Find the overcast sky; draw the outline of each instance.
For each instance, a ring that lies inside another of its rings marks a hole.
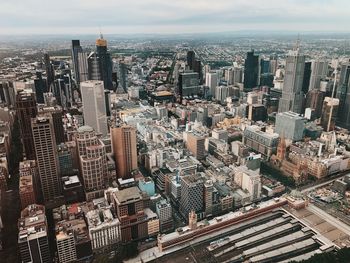
[[[0,34],[97,34],[100,26],[104,34],[147,33],[166,33],[219,32],[243,30],[259,30],[272,31],[276,30],[299,31],[323,31],[350,32],[350,0],[344,0],[212,0],[67,0],[0,0]]]

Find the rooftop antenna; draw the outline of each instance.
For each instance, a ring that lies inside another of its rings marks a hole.
[[[328,122],[327,128],[327,132],[329,132],[330,128],[331,122],[333,111],[333,104],[334,106],[333,99],[335,91],[337,78],[338,72],[338,59],[337,59],[335,64],[334,77],[334,82],[332,91],[331,100],[331,105],[329,117]]]
[[[295,49],[297,51],[299,51],[300,47],[300,43],[301,41],[300,37],[300,33],[298,33],[296,44]]]
[[[103,39],[103,34],[102,33],[101,26],[99,26],[100,38],[101,39]]]

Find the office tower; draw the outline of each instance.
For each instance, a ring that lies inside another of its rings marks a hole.
[[[321,120],[321,125],[326,132],[334,130],[335,126],[335,123],[338,112],[339,104],[339,99],[335,98],[327,97],[324,98],[323,104]],[[328,125],[331,112],[332,111],[332,115],[331,117],[329,131],[328,129]],[[331,107],[332,108],[334,109],[331,110]]]
[[[147,222],[147,218],[144,212],[144,203],[140,191],[137,187],[131,187],[115,192],[113,195],[116,213],[121,225],[121,236],[123,242],[128,242],[133,240],[142,238],[146,237],[148,233]]]
[[[71,51],[72,62],[74,74],[75,80],[78,85],[80,82],[79,61],[78,56],[79,52],[81,52],[83,51],[81,46],[80,45],[80,41],[78,40],[72,40],[72,44]]]
[[[328,63],[326,60],[316,59],[311,62],[311,73],[309,86],[309,90],[316,89],[320,89],[320,83],[321,79],[323,79],[327,77],[328,71]],[[304,77],[305,79],[305,74]]]
[[[48,236],[48,229],[47,222],[45,214],[45,207],[41,205],[32,204],[21,211],[21,217],[18,221],[19,232],[18,237],[18,245],[21,258],[21,262],[28,263],[51,263],[52,261],[49,249]]]
[[[37,115],[37,110],[36,101],[34,93],[25,91],[22,91],[17,93],[16,100],[16,109],[22,138],[25,154],[27,159],[35,159],[35,152],[32,133],[31,124],[31,118],[35,118]]]
[[[278,59],[276,55],[271,55],[270,58],[269,73],[273,74],[274,76],[276,72],[278,67]]]
[[[106,165],[106,155],[104,145],[100,145],[86,146],[86,155],[80,156],[81,170],[82,177],[83,179],[86,197],[86,200],[89,201],[94,200],[92,199],[103,197],[104,185],[104,181],[106,177],[107,168]]]
[[[63,112],[61,107],[59,106],[54,106],[50,107],[46,106],[39,106],[38,111],[38,116],[50,114],[52,118],[54,128],[56,144],[60,144],[64,142],[65,140],[65,135],[62,118],[63,116]]]
[[[156,203],[156,212],[158,216],[160,225],[160,231],[163,232],[164,232],[173,228],[174,224],[173,225],[172,208],[171,203],[164,199],[163,199]]]
[[[45,52],[44,57],[44,61],[46,73],[47,87],[49,91],[50,89],[52,84],[53,84],[55,77],[54,69],[52,64],[51,63],[50,57],[47,52],[46,54]]]
[[[204,204],[203,199],[203,186],[204,188],[203,179],[198,175],[187,175],[189,176],[185,176],[181,177],[181,186],[180,207],[180,211],[182,215],[186,218],[188,218],[189,213],[192,211],[196,212],[194,213],[202,212],[204,207],[203,204]]]
[[[128,70],[127,66],[124,61],[119,61],[117,64],[117,70],[118,82],[118,86],[122,88],[123,93],[127,93],[128,89]]]
[[[82,82],[89,80],[89,74],[88,61],[88,57],[87,53],[83,51],[79,51],[77,55],[78,65],[78,73],[79,83]]]
[[[201,61],[199,59],[195,59],[193,63],[193,71],[197,73],[198,73],[198,77],[200,85],[202,82],[203,77],[202,66]]]
[[[38,172],[36,164],[36,161],[32,160],[27,160],[19,163],[19,176],[20,174],[19,183],[19,192],[21,203],[21,205],[22,209],[23,209],[32,204],[35,204],[37,200],[37,193],[39,189],[39,187],[38,189],[40,183],[38,179]]]
[[[322,112],[322,108],[324,97],[324,93],[321,91],[317,89],[313,89],[309,91],[306,96],[306,103],[305,108],[309,108],[314,109],[315,113],[315,117],[317,118],[321,117]]]
[[[254,55],[254,50],[247,52],[247,56],[245,61],[244,70],[244,91],[250,91],[254,88],[258,86],[259,74],[259,57],[258,55]]]
[[[193,66],[195,59],[195,52],[191,50],[187,52],[187,64],[190,70],[193,70]]]
[[[234,84],[241,83],[242,83],[242,80],[243,76],[242,78],[243,73],[243,69],[240,67],[234,67],[233,72],[234,70],[234,78],[233,82]]]
[[[339,81],[337,89],[337,97],[339,100],[339,104],[338,117],[337,122],[339,126],[349,129],[350,127],[350,62],[348,62],[341,65],[340,72]]]
[[[180,73],[179,77],[178,86],[178,93],[181,99],[181,100],[185,97],[191,96],[198,95],[200,90],[199,81],[197,72],[188,71],[186,72]]]
[[[99,64],[101,76],[101,80],[103,81],[104,87],[104,88],[109,90],[113,90],[112,75],[112,61],[110,55],[110,54],[107,50],[107,42],[103,37],[101,33],[99,40],[98,38],[96,41],[96,55],[98,56],[99,60]]]
[[[215,91],[216,97],[215,95],[216,101],[217,101],[222,104],[224,104],[225,103],[227,98],[229,94],[229,87],[225,86],[217,86],[216,89],[216,93]]]
[[[71,107],[73,100],[72,83],[70,74],[63,73],[57,75],[51,90],[55,97],[58,105],[62,106],[65,109]]]
[[[302,90],[304,94],[308,94],[307,93],[309,90],[310,83],[311,73],[312,62],[305,62],[304,74],[303,79]]]
[[[42,72],[38,71],[36,72],[36,76],[34,80],[34,84],[36,99],[37,103],[39,103],[43,104],[44,102],[44,93],[48,92],[47,91],[46,82],[42,77]]]
[[[128,126],[122,126],[120,127],[115,127],[111,128],[111,138],[113,150],[115,156],[117,175],[118,178],[126,179],[131,177],[131,171],[138,169],[137,160],[136,137],[136,131],[134,127]]]
[[[101,81],[88,81],[84,82],[81,82],[81,91],[83,106],[83,111],[84,121],[85,125],[91,126],[96,132],[100,133],[104,136],[106,136],[108,132],[107,127],[107,121],[105,100],[103,82]]]
[[[99,58],[95,52],[91,52],[88,56],[87,58],[88,62],[88,79],[91,80],[100,80],[102,79],[102,75],[100,67],[100,63]]]
[[[269,60],[261,59],[260,62],[260,74],[263,74],[270,73],[270,62]]]
[[[198,160],[202,160],[205,156],[205,138],[202,136],[200,136],[191,132],[188,132],[187,135],[187,148]]]
[[[285,138],[294,141],[301,141],[304,135],[305,119],[298,114],[293,112],[284,112],[282,113],[278,113],[276,116],[276,133],[277,133],[281,136],[283,135]]]
[[[211,180],[207,180],[204,184],[204,211],[205,209],[206,216],[208,216],[212,214],[213,198],[213,189],[214,191],[213,181]]]
[[[274,75],[273,75],[270,73],[265,73],[260,75],[260,86],[264,86],[273,87]]]
[[[293,50],[291,50],[287,56],[286,61],[284,83],[282,93],[282,97],[280,98],[278,111],[283,112],[292,111],[301,114],[304,95],[302,90],[305,65],[305,56],[300,53],[299,45]]]
[[[78,151],[81,172],[84,183],[84,186],[87,200],[91,200],[95,198],[101,197],[103,195],[104,185],[107,175],[107,163],[105,147],[102,141],[97,138],[95,131],[91,127],[87,126],[83,126],[78,128],[76,135],[76,143]]]
[[[245,165],[241,165],[235,169],[234,178],[234,182],[250,194],[250,201],[254,201],[260,198],[261,192],[261,177],[258,169],[254,170],[250,169]]]
[[[206,73],[206,75],[205,86],[209,87],[210,92],[213,97],[215,97],[215,94],[216,88],[218,84],[218,77],[216,72],[208,72],[210,73]]]
[[[37,162],[43,197],[45,203],[50,202],[62,197],[61,192],[61,181],[59,177],[59,172],[56,141],[53,120],[51,114],[47,114],[39,117],[33,118],[31,123],[32,129]]]

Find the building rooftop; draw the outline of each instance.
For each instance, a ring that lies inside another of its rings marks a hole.
[[[140,191],[138,187],[134,186],[134,187],[127,188],[114,193],[116,199],[119,204],[125,204],[139,200],[143,199],[142,198]]]

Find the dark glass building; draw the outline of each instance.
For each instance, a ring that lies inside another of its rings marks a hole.
[[[244,91],[246,92],[250,91],[257,86],[258,86],[259,64],[259,56],[254,54],[254,50],[248,52],[247,55],[245,62],[244,75]]]

